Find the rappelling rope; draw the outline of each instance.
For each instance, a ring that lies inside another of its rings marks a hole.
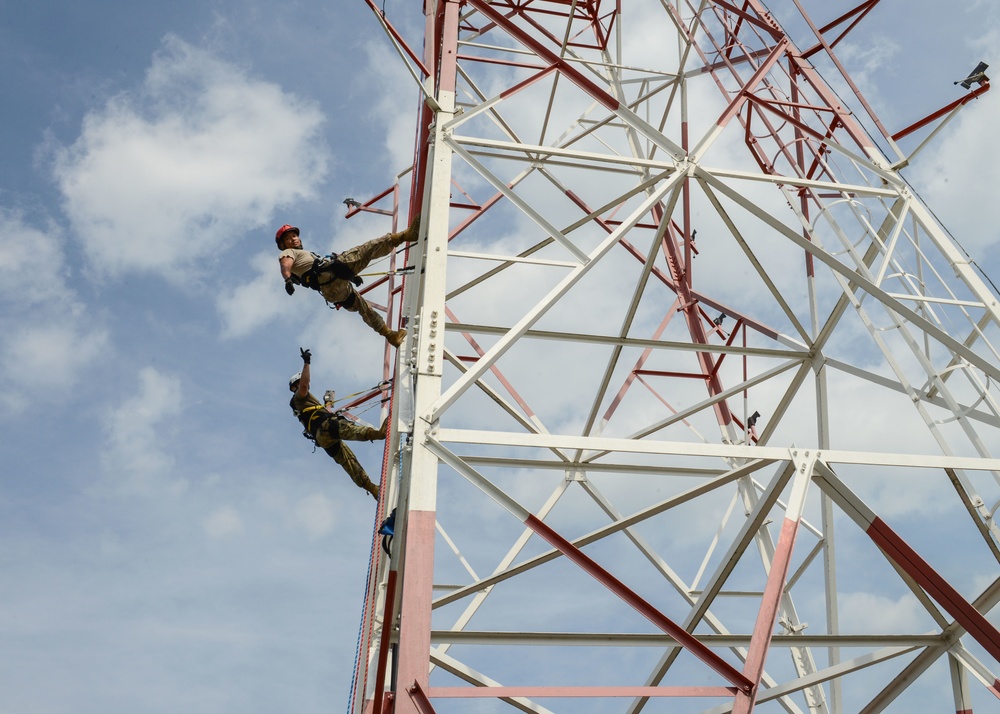
[[[398,268],[390,270],[382,271],[359,273],[358,275],[364,277],[403,274],[408,274],[413,272],[416,266],[405,266],[407,267]]]
[[[382,381],[375,385],[369,388],[363,389],[330,402],[331,405],[366,393],[371,392],[373,397],[377,393],[387,391],[382,388],[391,384],[393,380],[391,378]]]
[[[372,389],[387,392],[379,404],[388,402],[386,422],[389,426],[384,444],[382,470],[379,488],[379,496],[372,531],[372,540],[364,594],[364,603],[357,641],[352,684],[346,714],[353,714],[352,707],[360,688],[361,693],[366,693],[368,679],[367,652],[362,652],[362,643],[367,640],[369,651],[372,646],[371,636],[374,630],[376,598],[373,582],[382,554],[380,529],[385,517],[385,512],[392,462],[395,455],[390,451],[392,425],[393,405],[392,398],[394,377],[383,381]],[[381,273],[387,275],[406,272],[407,268]],[[402,440],[400,440],[399,449],[400,465],[402,462]],[[382,628],[391,627],[391,622],[382,622]],[[397,353],[396,362],[396,370],[398,371],[399,357]],[[382,260],[390,258],[386,255]]]
[[[361,663],[368,655],[362,652],[362,641],[367,627],[369,638],[373,630],[375,604],[377,599],[372,591],[372,582],[381,554],[379,530],[384,519],[385,502],[391,463],[389,446],[391,442],[389,430],[387,430],[383,456],[382,471],[379,488],[379,496],[372,530],[373,537],[365,585],[363,614],[359,626],[351,690],[347,708],[347,714],[352,714],[351,708],[358,690],[359,678],[362,692],[366,690],[367,684],[368,668],[364,667],[364,677],[361,676]],[[392,408],[391,393],[378,403],[388,403],[386,419],[388,424],[392,424]],[[376,385],[375,389],[392,384],[393,379],[388,379]],[[383,622],[382,627],[388,627],[388,623]],[[371,644],[369,639],[369,649]]]
[[[366,412],[389,401],[391,397],[386,388],[392,383],[392,379],[386,379],[368,390],[362,390],[338,399],[326,401],[326,407],[362,394],[368,394],[365,398],[332,411],[335,416],[344,416],[355,420]],[[359,410],[353,410],[352,407],[361,405],[367,402],[367,406]],[[375,396],[383,394],[381,399],[377,401],[371,401]]]
[[[365,413],[387,401],[388,397],[378,402],[373,402],[361,410],[353,410],[348,413],[346,410],[340,410],[333,412],[336,415],[342,415],[348,418],[353,417],[357,418]]]

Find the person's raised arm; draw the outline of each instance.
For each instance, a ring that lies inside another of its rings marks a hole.
[[[303,362],[303,366],[301,371],[301,375],[296,393],[301,397],[307,396],[309,392],[310,382],[310,373],[311,351],[307,349],[300,348],[300,352]]]

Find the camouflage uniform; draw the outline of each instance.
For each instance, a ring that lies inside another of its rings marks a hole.
[[[356,485],[368,491],[374,498],[378,499],[379,487],[372,482],[350,448],[342,442],[346,440],[359,441],[372,441],[385,439],[385,430],[361,425],[339,416],[330,413],[318,399],[310,393],[303,397],[295,393],[290,400],[290,406],[305,430],[320,448],[324,449],[347,473]]]
[[[405,330],[393,331],[387,326],[384,320],[357,291],[349,279],[338,277],[332,272],[321,272],[317,289],[327,301],[352,312],[357,312],[365,323],[395,346],[399,347],[405,334]],[[389,233],[338,254],[335,260],[356,275],[366,268],[372,260],[388,255],[401,245],[416,240],[419,228],[419,215],[407,230],[397,233]],[[319,256],[303,249],[283,249],[278,258],[289,258],[293,260],[291,271],[296,278],[300,278],[310,270]]]

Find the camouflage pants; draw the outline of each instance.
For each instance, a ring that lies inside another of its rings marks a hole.
[[[368,491],[377,500],[379,490],[377,485],[372,482],[352,451],[343,440],[364,441],[372,441],[386,438],[383,430],[357,424],[349,420],[343,419],[338,419],[339,429],[339,438],[331,444],[325,440],[320,444],[321,439],[317,439],[317,443],[342,467],[356,485]]]
[[[320,291],[329,303],[348,303],[340,305],[346,310],[358,313],[366,324],[383,337],[389,335],[391,331],[380,314],[358,293],[350,281],[340,278],[335,278],[321,285]],[[406,231],[397,233],[389,233],[338,254],[339,261],[356,273],[363,271],[372,260],[386,256],[407,241],[408,235]]]

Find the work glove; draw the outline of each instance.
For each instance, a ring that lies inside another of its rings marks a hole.
[[[311,363],[311,350],[307,349],[300,348],[300,352],[303,363],[307,365]]]
[[[351,277],[351,282],[356,286],[360,286],[364,283],[363,279],[359,276],[355,275],[352,279]]]
[[[285,279],[285,292],[289,295],[293,295],[295,288],[291,278]]]

